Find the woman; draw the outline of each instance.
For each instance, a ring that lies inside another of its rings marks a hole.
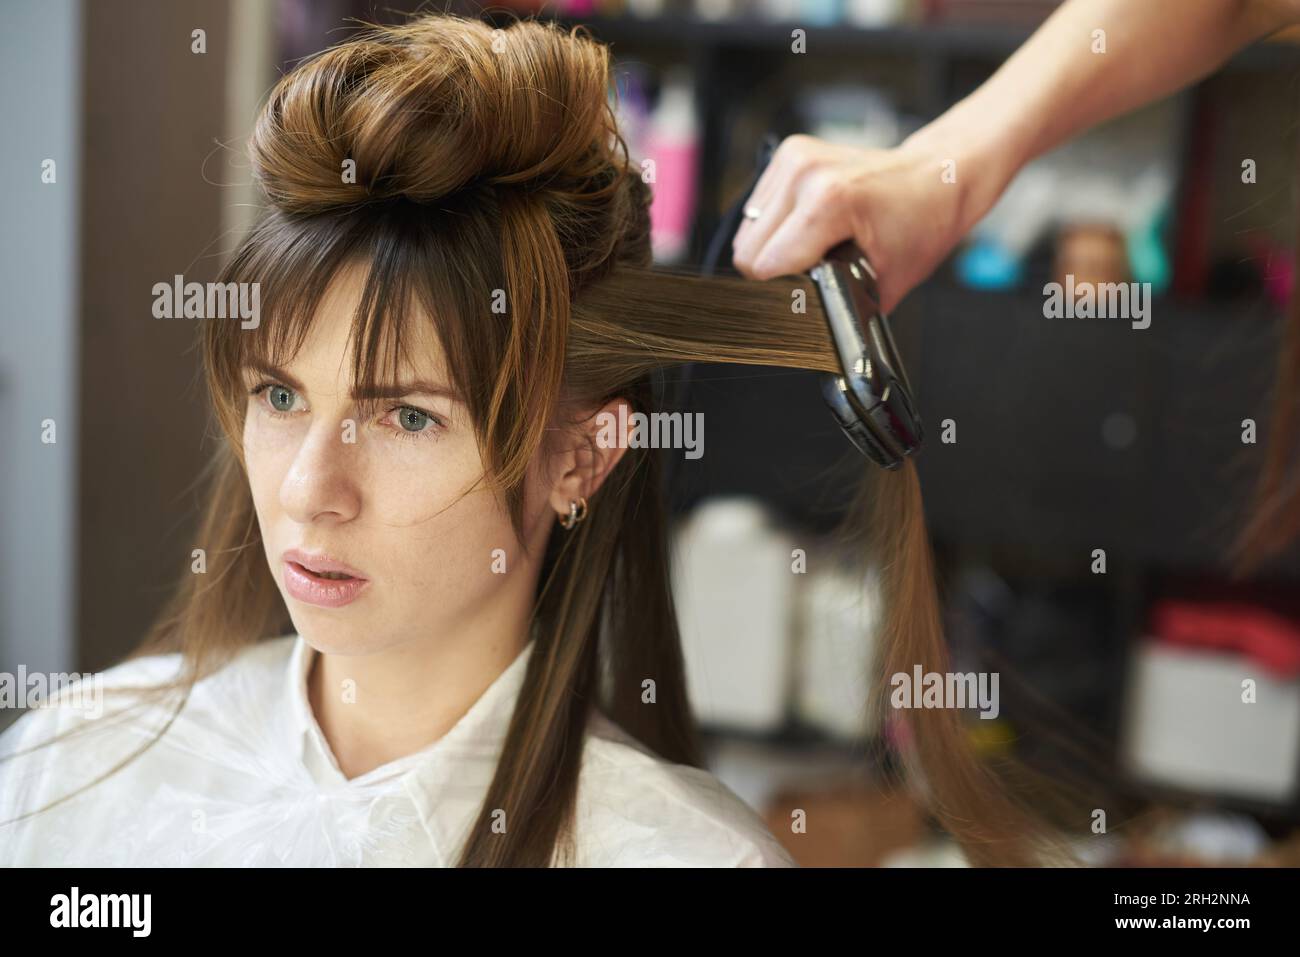
[[[681,651],[671,602],[655,459],[648,450],[596,440],[605,413],[652,405],[649,371],[663,362],[609,303],[581,314],[581,291],[618,265],[649,266],[648,194],[613,127],[605,48],[533,22],[499,32],[474,21],[435,16],[368,33],[303,63],[279,82],[259,118],[250,150],[272,208],[234,255],[220,281],[259,284],[262,319],[255,329],[215,319],[203,328],[204,367],[223,436],[192,568],[167,615],[138,653],[103,676],[114,705],[95,721],[68,706],[29,712],[0,741],[0,859],[10,864],[607,865],[792,866],[792,859],[752,811],[704,769],[686,698]]]

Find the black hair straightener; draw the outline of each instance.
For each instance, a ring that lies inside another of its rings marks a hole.
[[[846,240],[829,251],[808,273],[816,287],[838,355],[841,373],[826,373],[822,379],[822,393],[838,424],[857,448],[872,461],[886,469],[898,469],[904,458],[918,450],[924,434],[909,382],[879,300],[878,279],[868,259],[852,240]],[[744,206],[780,142],[773,134],[766,134],[759,148],[755,174],[742,197],[728,210],[711,241],[701,274],[712,275],[724,250],[728,249],[739,227]],[[682,390],[689,380],[690,368],[683,369]]]

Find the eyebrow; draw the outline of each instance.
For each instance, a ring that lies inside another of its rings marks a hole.
[[[407,380],[386,384],[381,384],[371,388],[362,388],[354,387],[351,393],[352,398],[358,400],[396,398],[416,394],[423,394],[446,397],[456,402],[464,402],[459,394],[449,386],[425,380]],[[258,360],[248,360],[242,367],[248,370],[268,376],[300,392],[307,391],[300,381],[280,367]]]

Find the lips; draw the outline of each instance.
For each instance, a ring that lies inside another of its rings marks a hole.
[[[283,554],[283,579],[287,593],[299,601],[323,607],[338,608],[349,604],[359,597],[369,584],[369,579],[360,571],[342,562],[327,556],[290,549]]]

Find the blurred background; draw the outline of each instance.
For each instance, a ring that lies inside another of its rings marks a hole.
[[[960,249],[891,318],[930,436],[917,461],[941,575],[948,633],[959,670],[1001,670],[1001,716],[969,723],[979,749],[1074,771],[1080,747],[1092,757],[1127,823],[1083,849],[1099,863],[1300,863],[1300,549],[1294,548],[1247,583],[1230,581],[1223,555],[1240,522],[1263,446],[1243,442],[1243,419],[1255,419],[1262,443],[1281,321],[1294,284],[1299,49],[1285,36],[1254,46],[1190,91],[1108,125],[1030,165]],[[348,17],[393,21],[418,5],[354,0],[55,0],[5,3],[0,41],[4,234],[0,401],[0,670],[93,670],[112,664],[139,641],[189,560],[207,427],[192,324],[151,317],[152,284],[176,275],[207,282],[258,212],[242,146],[263,96],[294,61],[349,36]],[[864,709],[875,605],[837,561],[833,533],[862,462],[826,411],[813,373],[696,365],[684,407],[705,413],[708,455],[672,463],[675,581],[696,709],[707,731],[712,769],[787,837],[795,808],[819,825],[787,844],[803,865],[960,864],[961,858],[913,801],[885,785],[884,729]],[[984,81],[1055,6],[1050,0],[584,0],[530,6],[447,4],[501,22],[521,13],[583,24],[613,48],[618,86],[611,90],[633,158],[656,160],[655,259],[698,266],[725,212],[749,182],[760,137],[801,132],[860,146],[890,147]],[[1100,281],[1152,283],[1152,328],[1134,333],[1128,323],[1044,320],[1042,285],[1068,274]],[[956,422],[958,442],[937,442],[942,421]],[[1241,703],[1242,679],[1256,681],[1257,701]],[[806,53],[791,52],[793,29],[805,30]],[[58,440],[40,440],[49,419]]]

